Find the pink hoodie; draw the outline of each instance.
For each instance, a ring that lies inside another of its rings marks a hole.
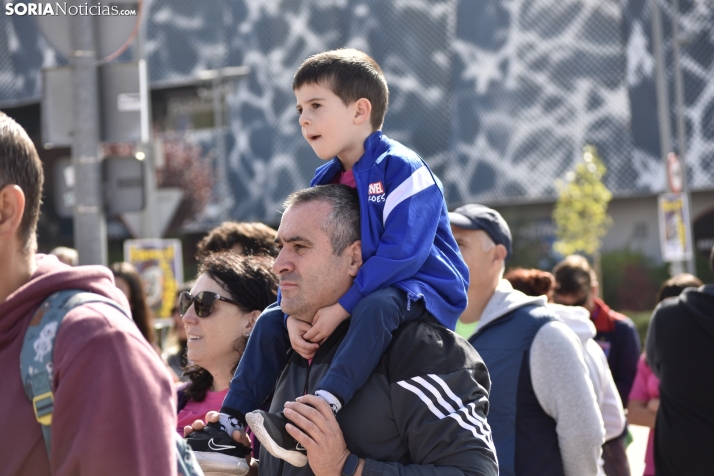
[[[70,267],[59,262],[55,257],[38,254],[36,271],[29,282],[13,293],[0,307],[0,440],[0,472],[4,474],[36,476],[50,474],[57,476],[74,474],[109,475],[176,475],[173,436],[176,427],[175,398],[169,374],[154,350],[144,339],[132,321],[110,306],[99,303],[82,306],[70,312],[63,321],[55,341],[53,391],[52,455],[48,458],[39,424],[35,419],[31,403],[24,392],[20,376],[19,357],[25,332],[38,305],[54,291],[65,289],[84,289],[114,299],[128,309],[126,298],[114,285],[112,273],[106,268],[99,266]]]

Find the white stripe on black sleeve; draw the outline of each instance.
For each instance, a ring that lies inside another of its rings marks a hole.
[[[453,406],[447,403],[439,391],[432,385],[422,377],[415,377],[411,379],[411,384],[406,381],[399,381],[397,384],[418,396],[421,401],[425,403],[430,410],[437,418],[442,419],[449,417],[455,420],[460,427],[472,433],[473,436],[483,441],[495,455],[496,451],[492,440],[490,428],[488,424],[476,411],[476,404],[472,402],[465,407],[462,402],[441,378],[433,374],[429,374],[430,378],[439,384],[439,385],[452,400],[459,403],[458,410],[454,410]],[[445,414],[434,404],[436,402],[449,411]],[[423,386],[431,396],[428,395],[414,384],[419,384]]]

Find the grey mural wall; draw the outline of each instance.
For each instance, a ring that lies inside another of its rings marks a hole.
[[[390,105],[384,128],[386,134],[405,143],[422,155],[443,181],[450,206],[472,201],[499,203],[554,199],[554,181],[578,162],[583,144],[596,144],[609,170],[605,181],[616,196],[655,193],[664,188],[664,170],[659,154],[649,0],[368,0],[154,0],[147,2],[146,48],[152,85],[165,86],[195,77],[200,70],[223,66],[246,65],[252,69],[249,78],[239,81],[228,96],[228,157],[233,219],[275,220],[282,201],[289,192],[307,185],[319,161],[300,135],[290,83],[295,70],[308,55],[346,45],[366,50],[381,64],[390,86]],[[702,1],[680,0],[680,28],[686,36],[683,52],[690,173],[690,184],[696,189],[714,189],[714,3]],[[39,69],[64,62],[39,35],[29,17],[0,17],[0,104],[7,105],[39,100]],[[208,155],[215,146],[215,134],[212,130],[192,132],[189,126],[183,137],[200,145]],[[664,17],[668,65],[671,61],[671,11],[668,0],[661,0]],[[197,221],[211,221],[215,216],[210,205]]]

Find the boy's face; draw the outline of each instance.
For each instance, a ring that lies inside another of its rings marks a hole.
[[[317,84],[305,84],[295,91],[299,121],[303,136],[322,160],[329,160],[336,156],[344,163],[347,162],[354,163],[363,155],[363,140],[354,130],[355,126],[354,119],[357,114],[355,104],[346,105],[330,88]]]

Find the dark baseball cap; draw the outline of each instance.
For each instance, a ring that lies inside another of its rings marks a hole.
[[[507,259],[512,255],[512,238],[510,230],[506,222],[498,212],[485,206],[476,204],[466,204],[449,213],[449,217],[450,223],[454,226],[468,230],[483,230],[493,240],[495,244],[501,244],[507,249]]]

